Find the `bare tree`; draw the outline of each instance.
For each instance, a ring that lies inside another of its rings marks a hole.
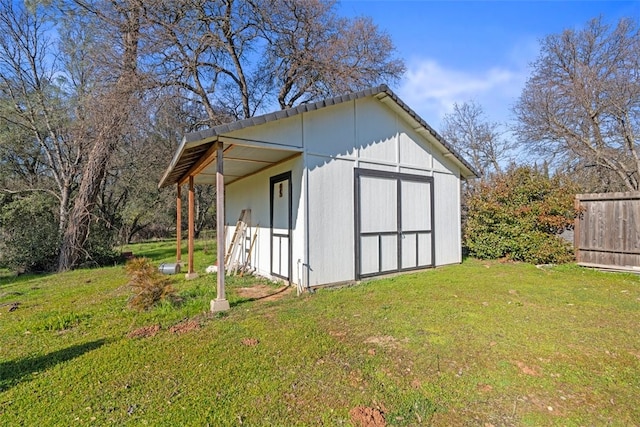
[[[255,21],[248,2],[229,0],[220,1],[206,0],[188,0],[184,2],[175,2],[167,0],[158,0],[156,7],[147,9],[147,16],[151,25],[148,41],[151,51],[147,60],[154,70],[156,81],[159,86],[179,88],[186,103],[194,103],[207,114],[201,121],[201,125],[215,125],[225,121],[249,117],[255,113],[257,103],[253,95],[258,89],[253,76],[253,59],[247,56],[254,51],[256,40]]]
[[[499,123],[488,121],[481,106],[472,101],[462,104],[455,103],[453,112],[444,116],[443,123],[442,136],[450,143],[467,159],[468,159],[482,178],[486,178],[493,172],[502,173],[502,165],[511,161],[511,151],[514,145],[506,139]]]
[[[640,122],[640,37],[637,24],[628,19],[622,19],[614,26],[608,25],[599,18],[591,20],[582,30],[567,30],[559,34],[549,36],[543,40],[539,58],[533,65],[533,71],[514,109],[518,122],[516,129],[520,142],[546,158],[571,164],[607,172],[608,177],[616,179],[618,189],[640,190],[640,146],[639,142]]]
[[[315,0],[253,0],[239,1],[189,0],[187,4],[160,0],[161,5],[148,12],[154,22],[153,37],[156,46],[153,61],[161,84],[181,87],[189,101],[199,103],[207,113],[209,124],[216,124],[229,118],[238,119],[250,117],[276,103],[283,109],[301,103],[385,82],[392,82],[404,72],[404,63],[393,57],[394,45],[388,35],[381,31],[367,18],[346,19],[336,17],[334,10],[335,2]]]
[[[393,57],[395,48],[389,36],[377,28],[370,18],[360,17],[351,20],[337,17],[334,11],[335,1],[307,0],[257,0],[253,2],[255,13],[260,18],[259,27],[260,35],[266,42],[264,58],[260,69],[262,74],[268,77],[274,88],[278,103],[282,109],[289,108],[297,104],[367,87],[383,82],[393,82],[406,70],[402,61]]]

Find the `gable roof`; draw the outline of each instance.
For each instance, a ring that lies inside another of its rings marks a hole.
[[[432,135],[444,151],[448,152],[449,156],[461,169],[461,176],[466,179],[480,176],[473,167],[442,137],[415,112],[406,104],[386,85],[374,87],[334,97],[311,103],[302,104],[295,107],[216,126],[205,130],[189,133],[185,135],[171,162],[159,184],[159,188],[186,181],[187,175],[208,152],[219,138],[239,130],[268,123],[350,101],[368,97],[375,97],[381,100],[388,98],[394,102],[390,105],[407,120],[414,123],[414,128]],[[272,164],[291,156],[291,153],[301,152],[290,146],[283,146],[279,155],[271,156]],[[250,159],[247,161],[256,161],[256,159]],[[278,154],[276,149],[274,154]]]

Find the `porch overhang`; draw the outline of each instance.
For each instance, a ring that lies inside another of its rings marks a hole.
[[[224,135],[207,136],[200,132],[186,135],[159,183],[159,188],[177,184],[181,185],[188,182],[189,177],[193,177],[195,184],[203,184],[216,185],[216,162],[219,144],[223,146],[224,184],[227,185],[239,179],[252,175],[296,156],[302,152],[302,148],[290,145],[278,143],[245,139]],[[201,135],[205,138],[198,139]]]
[[[181,185],[189,183],[189,197],[188,212],[189,232],[188,243],[189,253],[188,272],[186,276],[189,279],[197,277],[194,267],[193,257],[194,249],[194,184],[208,184],[216,186],[216,193],[217,261],[217,296],[211,303],[211,311],[215,312],[228,310],[230,306],[225,294],[225,237],[223,231],[225,226],[224,207],[225,203],[224,186],[300,155],[302,148],[292,145],[262,141],[217,134],[215,128],[211,130],[185,135],[169,166],[159,184],[160,188],[177,184],[178,194]],[[180,258],[180,232],[178,236],[177,260]]]

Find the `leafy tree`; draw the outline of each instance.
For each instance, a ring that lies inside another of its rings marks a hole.
[[[533,71],[514,109],[518,122],[516,129],[520,142],[535,152],[578,171],[590,169],[610,183],[606,186],[612,190],[640,190],[640,85],[640,33],[634,20],[623,18],[614,27],[597,18],[592,20],[581,30],[569,30],[549,36],[542,41],[541,53],[533,66]]]
[[[566,229],[571,228],[576,214],[574,207],[575,185],[564,177],[556,176],[550,178],[533,168],[525,166],[511,168],[503,174],[496,174],[486,181],[480,183],[468,200],[469,211],[464,234],[464,243],[472,256],[487,259],[506,258],[533,263],[558,263],[570,261],[573,256],[572,247],[557,235]]]

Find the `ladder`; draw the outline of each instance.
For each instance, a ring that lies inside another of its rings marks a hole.
[[[243,209],[238,220],[230,245],[225,255],[224,264],[225,270],[232,272],[236,270],[240,260],[238,259],[241,254],[240,248],[244,242],[246,230],[248,226],[247,222],[250,215],[250,209]]]
[[[257,236],[259,225],[259,223],[255,228],[253,235],[253,237],[247,236],[247,241],[245,242],[250,244],[247,250],[245,246],[245,259],[244,264],[240,268],[240,276],[242,277],[245,272],[249,272],[249,269],[251,260],[251,256]]]

